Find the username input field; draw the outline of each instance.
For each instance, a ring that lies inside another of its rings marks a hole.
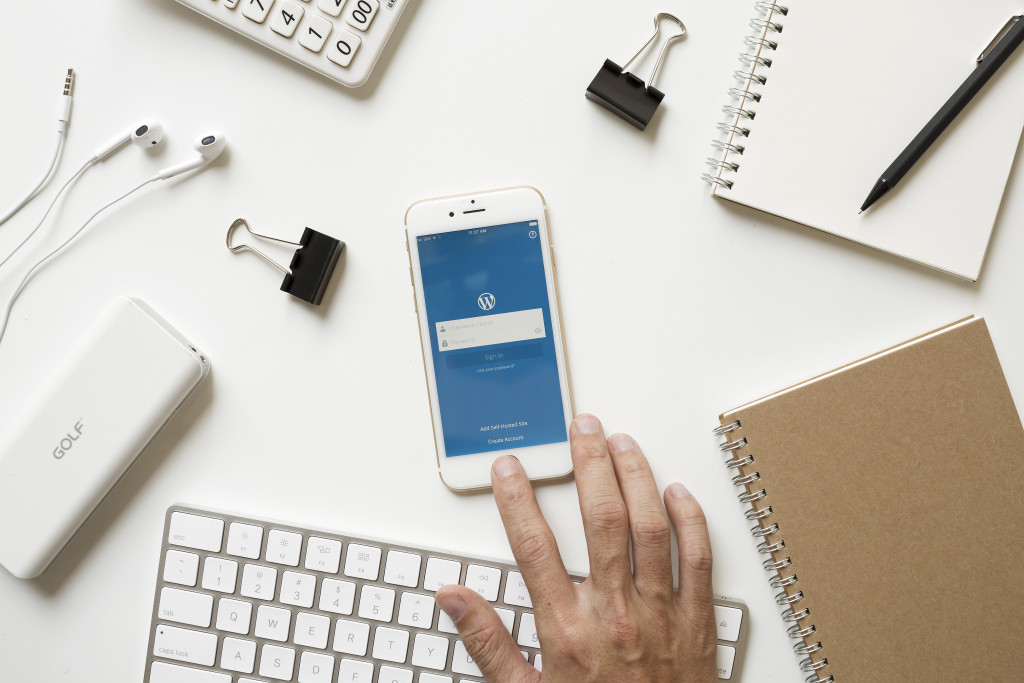
[[[495,314],[435,323],[439,348],[440,352],[490,345],[545,338],[546,334],[542,309],[537,308],[507,313]]]

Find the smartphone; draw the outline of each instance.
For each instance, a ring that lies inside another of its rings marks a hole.
[[[490,487],[490,464],[501,454],[512,454],[519,459],[528,477],[535,480],[562,478],[573,472],[567,432],[573,415],[544,197],[532,187],[516,188],[427,200],[412,205],[406,213],[407,243],[440,477],[451,490],[466,491]]]

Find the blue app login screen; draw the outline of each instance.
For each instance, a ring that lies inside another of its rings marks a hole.
[[[564,442],[567,438],[543,260],[544,245],[535,220],[517,223],[421,236],[417,238],[423,290],[446,454],[452,456]]]

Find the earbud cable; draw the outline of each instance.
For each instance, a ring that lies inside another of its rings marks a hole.
[[[14,305],[30,279],[48,262],[57,256],[77,238],[90,224],[97,216],[107,209],[130,196],[152,182],[161,179],[157,176],[148,179],[102,207],[90,216],[88,220],[60,245],[34,264],[25,275],[15,290],[6,307],[0,326],[0,342],[2,340]]]
[[[14,250],[9,253],[0,263],[0,269],[30,240],[43,224],[50,213],[65,191],[72,185],[93,165],[98,161],[95,157],[91,157],[60,189],[37,224]]]
[[[65,140],[65,133],[61,129],[58,133],[58,144],[53,156],[49,167],[46,173],[33,190],[12,209],[0,219],[0,227],[19,211],[42,191],[52,178],[62,156]]]

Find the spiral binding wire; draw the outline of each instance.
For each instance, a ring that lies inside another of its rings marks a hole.
[[[776,36],[783,32],[784,26],[782,20],[789,14],[789,8],[774,0],[760,0],[754,4],[758,16],[749,22],[756,33],[745,37],[744,43],[749,51],[740,54],[739,58],[746,68],[734,72],[734,77],[739,83],[739,87],[729,88],[728,95],[739,104],[724,106],[723,111],[729,117],[718,124],[717,129],[726,135],[726,140],[713,140],[712,145],[721,154],[706,160],[711,170],[701,174],[701,179],[716,188],[731,189],[735,181],[728,177],[739,170],[740,163],[729,158],[730,154],[742,155],[746,144],[739,139],[749,137],[752,130],[743,124],[743,120],[754,120],[756,113],[756,104],[761,101],[763,93],[758,88],[767,84],[767,75],[763,72],[771,68],[773,61],[771,54],[780,46]]]
[[[751,505],[744,513],[746,519],[757,523],[750,530],[751,535],[758,540],[757,551],[768,558],[763,561],[763,568],[770,573],[769,585],[776,590],[775,601],[783,609],[782,618],[788,625],[787,634],[795,640],[794,651],[801,658],[800,667],[807,675],[804,683],[836,683],[831,673],[821,677],[820,671],[828,666],[827,658],[814,659],[824,648],[821,642],[808,640],[817,632],[814,624],[802,623],[810,617],[809,609],[795,607],[805,598],[804,591],[794,588],[799,582],[797,574],[791,571],[785,575],[781,572],[793,565],[789,555],[777,560],[774,555],[785,550],[786,544],[782,538],[769,543],[769,537],[781,535],[780,524],[766,521],[774,512],[772,506],[765,501],[769,496],[767,489],[754,486],[762,480],[758,471],[747,473],[742,469],[755,465],[756,457],[751,453],[743,453],[750,445],[747,438],[737,432],[743,428],[739,420],[714,428],[714,434],[724,440],[718,448],[727,455],[726,468],[736,473],[732,478],[732,483],[743,490],[738,496],[741,503]]]

